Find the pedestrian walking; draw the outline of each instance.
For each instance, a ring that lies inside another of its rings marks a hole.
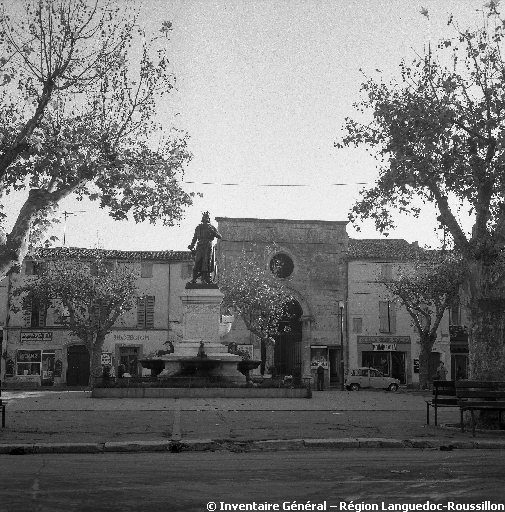
[[[317,390],[322,391],[324,390],[324,367],[320,363],[317,369]]]

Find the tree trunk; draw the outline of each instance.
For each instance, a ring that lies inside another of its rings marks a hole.
[[[473,299],[470,304],[470,319],[471,323],[469,334],[469,372],[471,380],[482,380],[486,381],[499,380],[505,380],[505,339],[504,335],[505,317],[505,300],[501,298]]]
[[[99,382],[102,377],[103,369],[102,371],[101,356],[103,347],[105,339],[106,332],[99,332],[95,334],[95,339],[91,346],[90,355],[90,385],[92,388],[95,387],[96,383]]]
[[[53,192],[49,192],[43,189],[31,189],[27,199],[22,207],[10,234],[5,234],[5,232],[0,232],[0,279],[4,277],[15,265],[21,265],[28,251],[30,243],[30,236],[33,228],[34,222],[41,213],[56,205],[76,189],[80,182],[77,180],[68,184]]]
[[[265,373],[270,375],[273,373],[274,363],[274,346],[275,344],[271,338],[264,338],[265,350]]]
[[[428,389],[430,380],[429,369],[429,360],[431,352],[433,346],[433,342],[430,343],[430,340],[422,339],[421,337],[420,341],[421,349],[419,356],[419,387],[422,389]]]
[[[21,265],[28,251],[29,245],[30,233],[34,222],[38,214],[52,204],[49,193],[43,190],[37,189],[31,189],[26,201],[22,207],[10,234],[2,236],[0,248],[0,277],[4,277],[14,266]]]
[[[468,344],[469,352],[469,380],[475,380],[490,381],[497,380],[501,381],[505,380],[505,294],[500,287],[495,284],[496,274],[492,264],[487,265],[481,262],[477,262],[472,270],[470,286],[470,293],[468,309],[470,324]],[[484,428],[498,428],[499,418],[493,411],[480,411],[477,421],[477,426]]]
[[[472,266],[469,278],[469,298],[468,311],[470,320],[469,339],[469,371],[470,379],[487,381],[496,380],[505,380],[505,290],[497,284],[497,280],[503,272],[503,266],[499,260],[499,255],[488,250],[481,253],[480,259],[475,261]]]

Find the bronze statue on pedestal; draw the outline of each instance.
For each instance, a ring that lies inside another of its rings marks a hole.
[[[212,275],[215,270],[215,257],[213,243],[214,238],[221,239],[221,235],[217,230],[210,222],[210,217],[209,212],[204,212],[201,223],[197,226],[191,243],[188,248],[195,255],[195,263],[193,269],[193,275],[191,284],[195,284],[199,276],[203,284],[213,284]]]

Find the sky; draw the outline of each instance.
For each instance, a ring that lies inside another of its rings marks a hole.
[[[446,23],[451,12],[462,27],[477,27],[481,18],[477,11],[485,3],[473,0],[201,0],[145,0],[140,3],[139,23],[148,30],[157,31],[164,19],[173,22],[169,52],[178,87],[159,107],[158,117],[164,124],[186,130],[190,136],[189,147],[194,157],[185,171],[183,187],[186,191],[198,193],[179,225],[172,227],[127,221],[114,221],[95,203],[68,198],[59,205],[61,222],[52,232],[69,246],[129,250],[186,250],[203,212],[209,210],[213,222],[216,217],[344,221],[364,186],[372,186],[378,175],[376,160],[363,149],[335,149],[334,145],[346,117],[357,117],[352,104],[360,99],[360,86],[367,76],[385,80],[398,77],[401,60],[412,61],[427,45],[454,33]],[[389,236],[431,247],[439,247],[442,231],[437,231],[436,212],[430,205],[424,205],[420,219],[398,215],[397,228]],[[349,223],[347,231],[351,238],[382,238],[371,222],[359,223],[360,231]],[[13,223],[23,196],[14,196],[7,201],[8,223]],[[429,18],[421,14],[421,9],[428,9]]]

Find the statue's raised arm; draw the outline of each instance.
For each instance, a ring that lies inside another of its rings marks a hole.
[[[208,212],[205,212],[202,217],[202,221],[195,229],[194,235],[190,245],[187,247],[195,254],[195,261],[193,269],[193,277],[191,283],[195,284],[199,276],[204,284],[212,284],[212,278],[211,276],[214,271],[215,265],[215,257],[213,243],[214,238],[222,239],[221,235],[217,230],[210,222],[210,216]]]

